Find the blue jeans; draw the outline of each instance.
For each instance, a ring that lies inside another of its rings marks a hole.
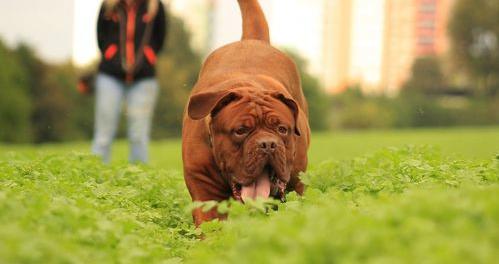
[[[101,157],[105,163],[109,163],[110,159],[110,150],[112,142],[115,136],[119,121],[123,102],[126,102],[126,112],[130,149],[129,161],[133,163],[138,162],[146,163],[148,160],[148,145],[150,137],[151,123],[155,104],[158,92],[158,84],[155,78],[149,78],[140,80],[129,85],[118,79],[102,73],[98,73],[96,80],[95,126],[92,152]]]

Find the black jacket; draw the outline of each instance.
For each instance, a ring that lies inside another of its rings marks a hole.
[[[135,7],[127,7],[122,0],[109,12],[103,3],[100,11],[97,26],[98,43],[101,54],[101,62],[99,66],[99,71],[110,75],[130,83],[143,78],[155,76],[155,70],[156,56],[161,50],[163,46],[165,38],[167,25],[167,19],[163,4],[158,0],[137,0]],[[148,15],[148,1],[159,1],[159,5],[155,16],[151,20]],[[135,23],[128,23],[133,20]]]

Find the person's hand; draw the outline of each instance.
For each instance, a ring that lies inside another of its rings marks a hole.
[[[87,73],[89,74],[85,74],[80,77],[77,84],[77,90],[80,94],[85,95],[90,95],[94,93],[94,89],[95,75],[92,73]]]
[[[144,54],[146,58],[151,65],[155,65],[157,60],[157,57],[155,52],[150,46],[146,45],[144,48]]]

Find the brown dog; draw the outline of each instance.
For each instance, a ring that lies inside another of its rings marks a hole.
[[[305,171],[307,164],[307,153],[310,131],[307,118],[308,114],[307,105],[301,87],[299,75],[293,61],[269,44],[269,35],[267,23],[257,0],[238,0],[243,19],[243,33],[242,40],[225,46],[213,52],[204,63],[197,83],[193,89],[183,120],[182,151],[185,181],[193,201],[224,200],[231,198],[242,201],[259,197],[272,197],[284,200],[286,191],[295,191],[301,195],[304,187],[298,177],[299,172]],[[214,210],[205,213],[198,209],[193,211],[194,223],[198,225],[205,221],[223,217]]]

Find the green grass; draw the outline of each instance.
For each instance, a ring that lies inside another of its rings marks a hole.
[[[454,129],[323,133],[314,135],[310,152],[311,169],[302,176],[308,187],[304,197],[289,195],[287,204],[273,204],[278,210],[269,209],[269,202],[260,201],[247,205],[231,202],[221,204],[220,209],[231,213],[229,221],[208,223],[202,227],[206,240],[198,240],[201,230],[194,229],[188,209],[192,207],[181,173],[180,140],[156,141],[151,146],[151,166],[133,166],[126,164],[127,147],[125,142],[119,142],[114,149],[115,160],[111,166],[105,166],[88,153],[88,143],[32,146],[0,146],[0,263],[268,263],[495,263],[499,254],[499,128],[464,128]]]
[[[481,159],[490,157],[499,151],[499,127],[484,127],[482,128],[456,128],[403,130],[371,131],[349,131],[313,133],[312,142],[309,153],[310,165],[313,166],[323,161],[332,159],[339,160],[348,159],[374,152],[385,147],[399,147],[409,145],[432,145],[445,154],[468,159]],[[0,159],[5,158],[6,153],[13,152],[31,157],[38,155],[57,154],[63,155],[71,151],[88,152],[90,148],[88,141],[82,143],[33,145],[18,146],[0,145]],[[151,165],[158,168],[173,169],[182,169],[180,140],[175,138],[170,140],[158,141],[151,143]],[[113,159],[115,164],[123,164],[127,162],[128,148],[126,141],[120,140],[113,147]]]

